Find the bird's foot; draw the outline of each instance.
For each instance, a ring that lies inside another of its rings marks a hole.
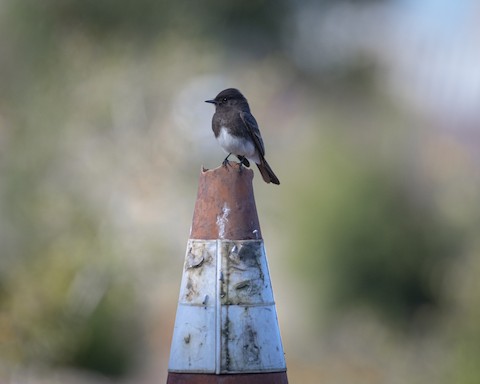
[[[248,168],[249,166],[250,168],[250,164],[249,161],[246,157],[238,155],[237,156],[237,157],[240,161],[240,165],[243,165]]]
[[[223,160],[222,164],[225,168],[226,167],[230,165],[230,163],[228,159],[231,154],[227,154],[229,155]]]

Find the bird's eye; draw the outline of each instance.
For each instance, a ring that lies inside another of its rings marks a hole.
[[[222,100],[222,102],[227,102],[227,98],[225,96]]]

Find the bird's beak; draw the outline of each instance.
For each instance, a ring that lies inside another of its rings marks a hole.
[[[204,102],[209,103],[216,104],[216,101],[214,100],[207,100]]]

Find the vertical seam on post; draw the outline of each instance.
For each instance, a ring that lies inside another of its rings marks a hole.
[[[222,272],[222,261],[221,244],[221,240],[217,238],[216,243],[216,286],[215,309],[215,355],[215,373],[220,375],[221,369],[221,346],[222,348],[221,337],[222,334],[221,329],[222,326],[221,321],[221,294]]]

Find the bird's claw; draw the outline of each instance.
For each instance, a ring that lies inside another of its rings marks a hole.
[[[248,168],[249,166],[250,168],[250,164],[248,159],[247,158],[243,156],[237,155],[238,159],[240,160],[240,164],[243,165]]]
[[[230,154],[223,160],[222,164],[224,168],[225,166],[225,168],[230,165],[230,163],[228,159],[230,155]]]

